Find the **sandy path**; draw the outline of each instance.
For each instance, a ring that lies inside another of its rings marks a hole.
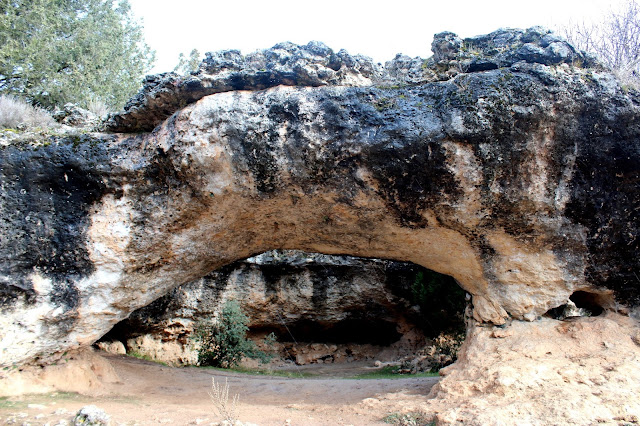
[[[61,420],[70,421],[76,411],[84,405],[94,404],[106,411],[112,418],[112,425],[199,424],[211,424],[221,420],[208,394],[213,376],[219,382],[228,381],[231,394],[240,394],[239,417],[241,421],[264,425],[359,425],[382,424],[382,418],[391,413],[417,410],[433,385],[437,382],[437,378],[367,379],[343,379],[330,376],[355,374],[362,366],[329,365],[316,366],[314,371],[322,377],[300,379],[248,375],[201,368],[174,368],[128,357],[107,355],[119,378],[119,382],[104,384],[98,393],[91,395],[66,394],[13,397],[0,402],[0,424],[56,425]]]

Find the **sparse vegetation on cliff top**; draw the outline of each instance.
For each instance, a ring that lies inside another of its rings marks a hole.
[[[36,128],[47,128],[54,125],[55,121],[47,111],[41,108],[35,107],[24,101],[16,97],[9,95],[0,95],[0,128],[16,129],[20,127],[29,129]]]

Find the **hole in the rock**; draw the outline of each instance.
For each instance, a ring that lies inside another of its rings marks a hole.
[[[551,309],[546,314],[546,316],[556,319],[561,319],[584,316],[600,316],[604,311],[603,306],[608,304],[606,295],[584,291],[575,291],[569,298],[570,302]]]
[[[228,265],[197,280],[179,287],[149,305],[134,312],[126,319],[117,324],[99,342],[100,347],[117,344],[124,350],[174,364],[189,364],[198,361],[191,337],[196,324],[219,317],[225,300],[237,300],[248,318],[249,337],[257,343],[272,332],[276,337],[277,362],[293,362],[297,364],[338,363],[355,361],[409,363],[414,370],[432,370],[452,362],[450,345],[459,345],[464,337],[464,311],[468,297],[452,277],[440,274],[412,263],[344,256],[333,256],[293,251],[273,251]]]
[[[570,296],[570,300],[573,302],[578,309],[582,309],[590,313],[591,316],[597,316],[603,313],[604,309],[600,304],[601,295],[584,291],[576,291]]]

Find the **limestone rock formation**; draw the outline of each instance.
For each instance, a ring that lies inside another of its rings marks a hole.
[[[636,424],[640,419],[640,375],[639,364],[640,338],[637,322],[610,312],[602,318],[580,318],[573,321],[562,322],[545,319],[532,323],[514,322],[508,330],[498,328],[472,326],[458,363],[445,368],[441,373],[445,376],[431,391],[431,399],[421,409],[433,414],[437,424],[462,424],[476,426],[491,424],[536,424],[545,425]]]
[[[232,261],[274,248],[296,248],[305,250],[407,260],[454,277],[473,297],[475,319],[502,324],[507,317],[532,319],[561,304],[576,290],[588,291],[614,309],[613,292],[619,305],[637,304],[638,109],[637,98],[621,89],[612,75],[598,69],[573,66],[557,60],[550,65],[530,60],[496,62],[501,68],[459,74],[447,81],[395,88],[327,86],[319,87],[275,87],[267,90],[223,92],[183,108],[148,135],[89,134],[10,144],[2,149],[2,247],[4,363],[21,362],[52,351],[91,343],[134,309],[146,305],[179,284],[195,279]],[[511,58],[526,45],[523,31],[503,31],[482,39],[503,57]],[[442,37],[435,39],[436,57],[450,58],[439,52]]]
[[[370,86],[377,70],[369,58],[361,56],[351,56],[345,50],[335,53],[323,43],[311,42],[305,46],[299,46],[292,43],[281,43],[268,50],[257,51],[246,56],[235,50],[207,53],[198,70],[185,77],[174,72],[147,76],[141,91],[125,105],[124,111],[111,117],[106,125],[109,130],[117,132],[130,132],[149,131],[179,109],[205,96],[217,93],[244,90],[261,90],[281,85],[294,86],[309,86],[313,87],[329,85],[352,86]]]
[[[368,68],[367,62],[322,50],[299,62],[292,46],[273,50],[282,68],[265,58],[269,84],[260,83],[261,69],[234,54],[211,55],[193,82],[170,76],[151,78],[147,88],[111,125],[112,130],[143,133],[56,135],[25,137],[4,136],[0,141],[0,365],[21,364],[95,342],[117,322],[181,284],[192,281],[234,261],[275,248],[410,261],[452,277],[472,296],[474,321],[503,325],[513,320],[533,320],[577,297],[606,310],[633,316],[640,301],[638,228],[640,205],[640,100],[636,92],[623,89],[613,75],[565,42],[540,29],[505,30],[463,41],[450,34],[440,34],[434,41],[434,58],[423,62],[425,75],[420,77],[416,61],[403,59],[388,71]],[[640,364],[631,344],[623,348],[632,366]],[[268,50],[255,57],[271,57]]]
[[[352,56],[343,50],[336,53],[322,43],[314,42],[301,46],[290,43],[280,43],[270,49],[257,51],[245,56],[235,49],[207,54],[198,70],[187,76],[170,73],[147,76],[140,92],[129,101],[122,112],[112,115],[107,123],[107,129],[116,132],[131,132],[150,131],[179,109],[208,95],[225,92],[245,90],[257,91],[281,85],[314,87],[325,86],[394,86],[447,80],[462,72],[476,72],[509,67],[521,61],[546,65],[575,64],[598,68],[597,62],[547,30],[535,27],[527,30],[500,30],[490,34],[462,40],[453,33],[447,32],[437,34],[432,44],[433,57],[427,60],[399,55],[381,67],[369,58],[359,55]]]

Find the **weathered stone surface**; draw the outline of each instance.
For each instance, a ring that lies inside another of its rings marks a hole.
[[[368,86],[378,70],[369,58],[360,55],[352,56],[343,50],[336,53],[320,42],[311,42],[303,47],[290,43],[281,43],[268,50],[257,51],[245,56],[236,50],[208,53],[197,71],[185,77],[172,72],[147,76],[140,92],[125,105],[124,112],[112,115],[107,123],[107,129],[116,132],[131,132],[150,131],[177,110],[208,95],[224,92],[244,90],[261,90],[281,85],[294,86],[322,86],[329,85],[352,86]]]
[[[563,322],[546,319],[532,323],[515,322],[505,329],[473,326],[460,353],[459,362],[440,371],[445,376],[431,391],[431,399],[421,409],[435,415],[436,424],[461,424],[477,426],[491,424],[535,424],[540,425],[563,424],[585,425],[596,424],[635,424],[640,418],[640,348],[637,342],[638,325],[633,320],[611,313],[602,318],[584,318]]]
[[[521,61],[546,65],[575,64],[597,67],[596,61],[547,30],[538,26],[527,30],[509,29],[462,40],[454,34],[447,32],[436,34],[432,44],[433,56],[427,60],[399,55],[381,67],[369,58],[359,55],[352,56],[343,50],[336,53],[322,43],[314,42],[301,46],[290,43],[280,43],[269,49],[254,52],[244,56],[237,50],[208,53],[197,71],[188,76],[169,73],[147,76],[139,93],[129,101],[122,112],[112,115],[105,126],[108,130],[116,132],[133,132],[150,131],[176,111],[208,95],[224,92],[244,90],[261,90],[281,85],[294,86],[389,86],[412,85],[450,79],[459,73],[476,72],[509,67]]]
[[[410,261],[454,277],[472,296],[475,321],[502,324],[510,320],[533,320],[568,301],[578,290],[608,310],[630,313],[639,301],[638,259],[640,127],[639,94],[623,90],[613,76],[565,44],[535,30],[513,31],[477,38],[479,56],[465,66],[467,58],[442,52],[443,67],[432,69],[432,83],[362,87],[332,86],[303,87],[279,86],[255,91],[233,90],[206,97],[176,112],[171,108],[153,117],[174,114],[148,134],[57,136],[0,144],[0,278],[1,282],[0,359],[4,367],[93,343],[117,322],[181,284],[197,279],[224,265],[270,249],[279,248]],[[166,98],[185,99],[164,90]]]
[[[522,61],[550,66],[566,63],[575,65],[602,68],[593,57],[577,50],[570,44],[550,31],[540,27],[533,27],[526,30],[501,30],[485,35],[468,38],[463,40],[453,33],[445,32],[436,35],[432,44],[433,55],[425,65],[436,73],[439,79],[447,79],[459,73],[478,72],[513,66],[518,62]]]
[[[101,120],[97,115],[90,111],[79,107],[76,105],[71,103],[67,103],[60,109],[55,111],[53,115],[54,119],[63,125],[93,129],[94,128],[101,124]]]
[[[119,341],[114,341],[112,342],[98,342],[96,345],[99,349],[108,353],[120,355],[125,355],[127,352],[125,347],[123,343]]]
[[[87,347],[66,355],[57,363],[43,368],[39,365],[30,365],[4,370],[0,378],[0,397],[4,397],[25,394],[60,392],[70,392],[81,393],[89,391],[93,393],[100,394],[104,392],[104,384],[109,383],[118,383],[121,379],[107,359],[99,355],[99,352],[90,347]]]
[[[510,67],[460,75],[448,81],[403,88],[289,87],[220,93],[185,108],[148,135],[88,135],[48,139],[47,144],[11,144],[2,150],[2,247],[4,362],[20,362],[57,349],[90,343],[134,309],[146,305],[175,286],[198,278],[228,262],[273,248],[296,248],[305,250],[407,260],[454,277],[473,296],[475,318],[500,324],[508,317],[532,319],[565,302],[576,289],[603,294],[615,292],[621,305],[637,303],[637,238],[639,132],[637,97],[624,92],[610,74],[593,69],[519,62]]]
[[[110,420],[110,416],[103,410],[94,405],[89,405],[81,408],[76,415],[73,420],[73,425],[76,426],[86,425],[89,426],[109,426],[111,422]]]

